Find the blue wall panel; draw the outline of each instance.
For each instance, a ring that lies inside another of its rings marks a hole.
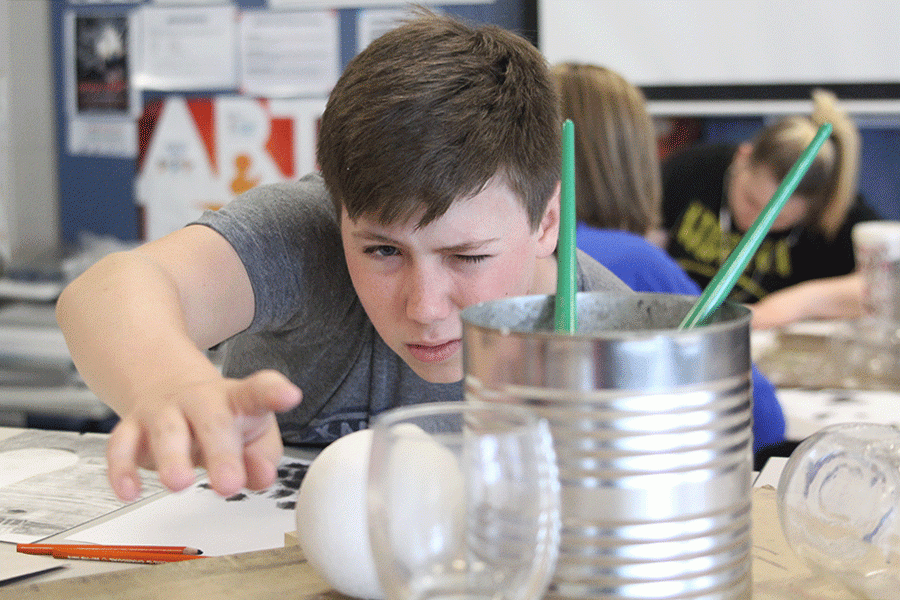
[[[85,231],[129,241],[138,239],[138,218],[134,200],[133,183],[136,172],[136,160],[77,155],[70,155],[67,150],[68,118],[65,103],[64,17],[68,11],[93,14],[114,13],[118,14],[138,7],[141,3],[103,4],[53,0],[51,6],[54,60],[57,67],[55,71],[58,162],[60,190],[60,228],[63,245],[70,245],[77,242],[80,233]],[[523,7],[529,0],[496,0],[486,4],[439,6],[445,12],[478,22],[493,23],[525,34],[532,38]],[[341,37],[341,59],[343,68],[356,53],[356,19],[359,8],[339,10]],[[242,8],[259,8],[267,6],[265,0],[239,0],[233,3]],[[195,95],[208,96],[217,92],[232,93],[236,90],[203,90]],[[162,94],[145,94],[145,101]],[[396,6],[401,9],[405,4],[399,1]]]

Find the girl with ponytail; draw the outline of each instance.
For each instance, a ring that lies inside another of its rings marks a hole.
[[[667,250],[701,286],[705,287],[767,203],[823,123],[831,123],[833,131],[770,230],[768,235],[740,278],[729,299],[752,305],[755,328],[767,328],[809,318],[851,318],[861,310],[861,278],[857,275],[850,232],[855,223],[879,218],[857,193],[860,150],[860,135],[851,118],[841,109],[834,94],[824,90],[814,90],[811,115],[785,117],[761,130],[753,140],[734,146],[694,147],[673,156],[663,164],[664,223],[668,233]]]

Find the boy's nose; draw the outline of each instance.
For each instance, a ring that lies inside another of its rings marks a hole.
[[[450,313],[449,284],[448,278],[439,273],[438,270],[418,267],[412,269],[412,274],[408,282],[408,290],[406,302],[406,312],[408,317],[417,322],[427,324],[447,318]]]

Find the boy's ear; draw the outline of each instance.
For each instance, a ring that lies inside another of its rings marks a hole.
[[[558,241],[560,225],[560,185],[558,181],[554,191],[549,200],[543,216],[537,230],[538,242],[538,258],[545,258],[551,255],[555,252]]]

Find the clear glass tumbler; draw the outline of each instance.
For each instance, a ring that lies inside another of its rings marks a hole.
[[[419,404],[385,411],[374,420],[368,479],[368,513],[369,535],[379,580],[388,600],[537,600],[544,595],[554,571],[558,552],[560,524],[558,472],[548,424],[526,408],[506,404],[463,401]]]
[[[879,220],[858,223],[851,229],[856,261],[863,278],[863,311],[856,324],[856,345],[858,349],[857,369],[862,377],[880,387],[895,388],[900,384],[900,221]]]
[[[827,427],[806,439],[792,453],[779,480],[777,495],[779,514],[786,539],[794,551],[817,573],[836,577],[852,590],[874,600],[897,598],[900,591],[900,429],[889,425],[865,423],[848,423]]]

